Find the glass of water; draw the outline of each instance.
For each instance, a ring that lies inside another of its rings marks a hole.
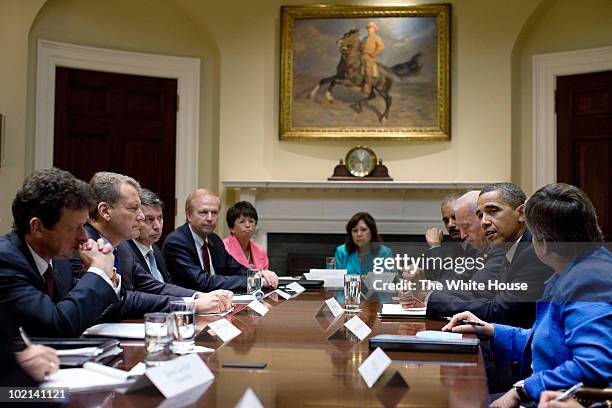
[[[176,354],[184,354],[193,351],[195,344],[195,303],[192,301],[179,300],[170,302],[170,315],[169,322],[171,329],[172,339],[171,351]]]
[[[344,277],[344,287],[345,309],[348,312],[357,312],[360,310],[361,290],[361,275],[357,274],[345,274]]]
[[[145,345],[146,355],[145,362],[147,366],[159,366],[171,359],[170,353],[171,333],[168,321],[168,313],[148,313],[144,315],[145,333]]]
[[[262,287],[262,279],[259,273],[259,269],[248,269],[247,274],[247,294],[253,294],[256,292],[261,291]]]

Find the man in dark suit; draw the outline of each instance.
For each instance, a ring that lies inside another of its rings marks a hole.
[[[169,269],[173,275],[174,281],[181,285],[197,290],[208,291],[218,289],[240,290],[246,288],[246,268],[235,260],[226,250],[222,240],[214,231],[218,220],[220,208],[220,198],[213,193],[202,188],[191,193],[187,198],[185,208],[187,222],[168,235],[163,246],[163,251]],[[277,275],[271,271],[260,271],[265,286],[276,288],[278,281]]]
[[[84,226],[86,221],[92,193],[88,185],[67,172],[54,168],[36,171],[25,180],[12,203],[14,230],[0,238],[0,307],[10,306],[14,309],[14,321],[32,335],[46,337],[78,337],[87,328],[96,322],[105,311],[117,301],[122,286],[120,279],[113,270],[113,257],[110,247],[101,242],[88,241]],[[66,258],[80,255],[82,277],[77,281]]]
[[[196,312],[222,312],[230,308],[232,295],[229,291],[219,291],[212,293],[202,293],[171,284],[157,281],[137,263],[127,242],[140,234],[140,223],[145,219],[140,208],[139,185],[135,180],[127,176],[109,172],[97,172],[90,181],[97,202],[90,212],[90,222],[85,227],[90,238],[95,239],[101,238],[108,241],[114,247],[115,266],[122,279],[126,292],[121,304],[106,315],[105,319],[112,320],[134,318],[142,318],[144,313],[168,311],[169,301],[184,298],[193,298],[195,302]]]
[[[486,240],[493,249],[500,248],[505,251],[505,258],[502,270],[492,282],[492,286],[486,284],[484,289],[472,289],[449,291],[435,291],[425,294],[428,318],[438,318],[442,316],[449,316],[467,310],[486,321],[508,324],[521,327],[531,327],[535,319],[535,303],[542,295],[545,281],[552,275],[553,270],[538,259],[531,243],[531,233],[526,228],[524,212],[525,193],[517,186],[510,183],[497,183],[484,186],[479,195],[477,203],[477,212]],[[500,289],[499,284],[509,285]]]
[[[158,195],[147,189],[142,188],[139,193],[144,220],[140,225],[140,232],[138,237],[127,241],[134,255],[135,261],[145,270],[149,272],[157,281],[172,283],[171,276],[167,269],[165,260],[161,250],[155,243],[161,238],[163,227],[163,210],[164,204]]]

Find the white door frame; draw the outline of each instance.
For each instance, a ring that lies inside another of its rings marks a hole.
[[[535,191],[544,185],[557,181],[556,167],[557,141],[555,103],[556,78],[560,76],[612,70],[612,46],[592,49],[535,55],[533,57],[533,126],[532,130],[533,138],[533,187]]]
[[[176,130],[176,145],[175,196],[179,203],[183,202],[191,191],[198,187],[199,109],[200,93],[200,60],[196,58],[179,57],[139,53],[83,46],[38,39],[36,99],[35,152],[35,169],[51,167],[53,162],[54,109],[55,95],[55,82],[56,66],[117,73],[177,79],[177,92],[180,98],[180,108],[177,113]],[[180,225],[184,218],[181,211],[176,210],[175,225]]]

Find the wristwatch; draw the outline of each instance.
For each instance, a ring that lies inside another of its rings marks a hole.
[[[524,380],[519,380],[521,381],[516,382],[513,386],[519,396],[521,402],[526,402],[531,400],[531,398],[525,389],[524,384]]]

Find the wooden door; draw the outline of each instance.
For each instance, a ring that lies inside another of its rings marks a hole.
[[[596,209],[601,227],[608,242],[612,238],[612,87],[612,71],[566,76],[557,78],[557,181],[573,184],[581,188],[588,194]]]
[[[97,171],[110,171],[128,175],[139,181],[141,185],[157,193],[165,203],[165,220],[163,237],[174,229],[175,201],[175,162],[176,140],[177,79],[157,78],[82,70],[58,67],[56,73],[55,117],[54,130],[54,166],[70,171],[76,176],[88,182]]]

